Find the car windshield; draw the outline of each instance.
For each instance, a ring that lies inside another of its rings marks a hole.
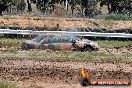
[[[39,42],[43,39],[47,37],[48,36],[40,35],[39,36],[34,38],[33,41],[35,42]]]

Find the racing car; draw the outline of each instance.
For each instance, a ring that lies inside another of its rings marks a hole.
[[[35,49],[47,49],[56,50],[60,50],[75,51],[87,51],[98,50],[99,48],[99,47],[98,43],[91,41],[87,39],[82,39],[78,37],[74,36],[64,35],[59,34],[61,35],[53,34],[43,34],[39,35],[31,40],[27,40],[22,42],[21,48],[24,50]]]

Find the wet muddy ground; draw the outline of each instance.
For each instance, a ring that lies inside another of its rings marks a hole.
[[[100,47],[99,52],[102,52],[116,54],[124,54],[122,53],[132,54],[132,45],[127,45],[127,46],[113,47],[112,48],[108,47]],[[13,47],[9,46],[5,47],[4,46],[0,46],[0,51],[6,51],[13,50],[18,51],[22,51],[20,46],[16,46],[14,45]],[[36,49],[32,49],[29,51],[38,51]],[[52,53],[52,50],[51,51]],[[54,51],[53,50],[53,52],[54,52]]]
[[[1,58],[0,61],[0,78],[6,79],[7,80],[17,85],[18,87],[23,88],[31,87],[32,88],[55,88],[53,87],[60,88],[81,88],[81,86],[79,84],[79,80],[81,77],[81,68],[84,67],[89,68],[91,71],[91,76],[89,76],[93,79],[131,79],[132,81],[132,63],[113,63],[95,62],[81,62],[73,61],[75,62],[70,61],[64,62],[59,62],[55,61],[55,62],[50,61],[36,60],[22,59],[24,60],[18,59],[13,59],[7,58],[9,59],[3,58]],[[131,88],[132,86],[127,86],[129,87],[119,87],[120,88]],[[95,86],[97,87],[89,87],[92,88],[103,88],[99,86],[100,87]],[[117,87],[111,86],[107,88],[117,88]]]

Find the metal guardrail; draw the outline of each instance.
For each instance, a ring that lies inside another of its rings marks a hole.
[[[17,30],[5,29],[0,29],[0,34],[16,34],[27,35],[31,35],[33,31],[31,30]]]
[[[99,37],[108,37],[123,38],[132,38],[132,34],[118,33],[105,33],[91,32],[74,32],[60,31],[39,31],[25,30],[18,30],[4,29],[0,29],[0,34],[12,34],[27,35],[32,35],[45,34],[49,33],[52,34],[50,33],[57,34],[68,34],[72,35],[70,34],[77,36],[84,36]]]

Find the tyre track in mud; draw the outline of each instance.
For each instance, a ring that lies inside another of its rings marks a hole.
[[[132,63],[112,63],[94,62],[81,62],[73,61],[75,62],[70,61],[64,62],[49,61],[37,60],[15,59],[11,59],[1,58],[0,61],[0,78],[2,78],[11,81],[17,85],[20,86],[24,85],[28,82],[30,86],[30,84],[34,84],[34,81],[39,82],[39,81],[44,82],[53,83],[71,84],[69,85],[75,84],[79,84],[78,80],[81,78],[81,68],[84,67],[89,68],[91,71],[91,78],[96,79],[131,79],[132,81]],[[37,85],[34,85],[33,88],[37,88]]]

